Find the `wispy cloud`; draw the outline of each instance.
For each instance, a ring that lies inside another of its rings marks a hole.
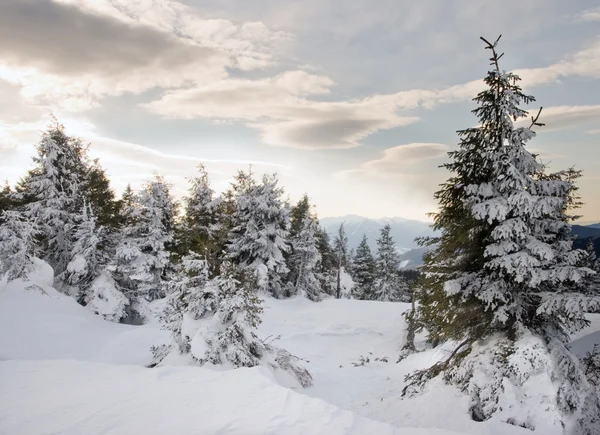
[[[429,160],[437,159],[445,156],[450,149],[447,145],[438,143],[410,143],[385,149],[379,158],[363,162],[358,168],[342,171],[335,174],[337,177],[344,178],[358,174],[365,175],[376,178],[394,178],[413,179],[420,178],[423,174],[418,172],[415,167],[418,163]]]
[[[596,7],[598,8],[591,8],[584,11],[578,14],[577,15],[577,19],[580,21],[600,21],[600,7]]]

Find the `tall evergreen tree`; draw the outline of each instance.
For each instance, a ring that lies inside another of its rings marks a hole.
[[[76,287],[78,296],[80,300],[85,299],[85,294],[94,279],[99,275],[101,267],[107,263],[107,255],[98,249],[101,240],[100,233],[103,229],[97,225],[97,219],[90,205],[86,204],[83,206],[81,215],[73,236],[74,242],[71,251],[71,259],[64,273],[63,279],[65,284]]]
[[[98,225],[107,229],[115,230],[119,224],[119,203],[116,199],[114,191],[110,185],[110,181],[105,171],[100,164],[98,159],[94,159],[88,166],[83,177],[81,189],[84,200],[94,212]]]
[[[67,136],[62,125],[55,123],[42,134],[42,138],[37,147],[37,155],[33,158],[35,166],[19,184],[18,196],[24,204],[26,216],[39,226],[43,257],[53,268],[56,276],[61,276],[71,259],[72,236],[75,229],[84,198],[81,187],[86,169],[86,158],[87,149],[79,139]]]
[[[373,292],[373,299],[383,301],[409,301],[407,284],[399,273],[399,259],[394,240],[391,235],[391,226],[387,223],[382,229],[377,242],[378,247],[376,257],[376,279]]]
[[[288,237],[289,233],[289,212],[282,202],[281,197],[283,191],[278,185],[278,179],[274,176],[265,176],[259,185],[249,180],[251,174],[240,174],[245,187],[242,183],[240,192],[236,198],[236,209],[232,216],[233,227],[229,234],[228,253],[229,259],[243,268],[253,270],[257,277],[259,287],[278,298],[284,295],[283,278],[289,271],[285,263],[284,254],[289,251]]]
[[[132,310],[138,309],[143,310],[144,303],[166,296],[167,273],[170,262],[169,244],[173,241],[173,230],[177,204],[172,199],[168,185],[162,177],[156,176],[154,180],[147,183],[135,198],[134,206],[130,210],[129,223],[124,226],[120,236],[121,240],[116,250],[115,262],[113,266],[115,277],[126,295],[132,303]]]
[[[317,264],[317,277],[321,284],[322,292],[335,297],[337,276],[335,265],[335,256],[330,241],[329,235],[325,229],[320,226],[317,226],[315,235],[317,246],[320,256],[320,260]]]
[[[492,54],[492,67],[484,81],[488,87],[474,99],[478,106],[473,112],[479,118],[479,126],[458,132],[461,140],[459,149],[449,153],[452,161],[444,166],[454,174],[435,195],[441,209],[434,217],[434,229],[441,232],[441,236],[427,241],[435,249],[426,257],[424,280],[421,285],[419,316],[433,340],[455,340],[459,343],[449,357],[428,370],[415,373],[412,378],[413,386],[444,371],[447,380],[460,384],[473,398],[472,415],[477,419],[487,419],[499,410],[499,401],[508,381],[518,390],[532,377],[547,370],[555,390],[556,407],[572,434],[593,434],[600,423],[600,406],[598,398],[587,382],[576,359],[567,349],[569,333],[586,325],[585,312],[599,308],[600,300],[587,292],[582,284],[591,271],[578,265],[585,253],[572,249],[569,209],[577,204],[575,180],[580,173],[570,170],[547,175],[543,166],[524,146],[535,134],[530,128],[539,124],[534,117],[530,127],[515,127],[514,122],[528,114],[518,105],[534,102],[534,98],[523,93],[516,75],[500,70],[496,45],[484,40]],[[486,346],[480,341],[486,338],[492,342]]]
[[[321,297],[321,282],[318,278],[317,266],[321,260],[317,242],[316,233],[318,229],[318,224],[315,217],[311,215],[310,205],[308,197],[305,194],[295,207],[292,208],[291,215],[291,229],[290,234],[291,254],[288,260],[288,265],[290,270],[289,279],[293,289],[294,294],[303,294],[313,301],[318,301]]]
[[[355,284],[352,290],[352,295],[354,299],[366,300],[373,299],[374,295],[373,294],[376,275],[376,264],[370,248],[368,242],[366,235],[364,235],[356,251],[356,255],[353,257],[352,268],[352,277]]]
[[[342,286],[341,279],[344,268],[347,266],[348,245],[348,239],[344,227],[343,222],[338,229],[338,231],[334,239],[334,245],[333,249],[335,258],[336,278],[336,291],[335,295],[337,299],[341,298],[341,288]]]
[[[214,197],[214,191],[211,187],[208,174],[203,164],[198,167],[199,174],[190,180],[191,184],[188,195],[184,200],[184,216],[180,226],[180,234],[177,245],[182,254],[186,255],[190,252],[194,252],[203,256],[208,264],[212,276],[218,272],[219,253],[220,247],[217,239],[220,229],[220,199]]]

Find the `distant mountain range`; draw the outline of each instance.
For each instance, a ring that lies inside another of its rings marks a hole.
[[[338,217],[329,217],[320,219],[321,224],[330,235],[333,238],[337,232],[340,224],[344,223],[345,231],[348,237],[348,244],[351,249],[355,249],[360,243],[364,234],[368,237],[369,245],[372,249],[376,249],[376,241],[380,234],[381,229],[388,223],[391,227],[391,234],[396,243],[398,251],[402,253],[418,247],[414,240],[416,237],[429,236],[434,234],[430,227],[430,223],[416,220],[410,220],[398,217],[388,218],[373,219],[355,215],[349,215]]]
[[[418,247],[414,240],[416,237],[431,236],[436,234],[430,229],[430,223],[416,220],[410,220],[398,217],[373,219],[355,215],[348,215],[339,217],[330,217],[320,219],[321,224],[333,239],[339,227],[343,222],[348,239],[348,244],[351,249],[356,249],[362,239],[364,233],[367,236],[371,249],[376,250],[376,242],[382,228],[389,223],[391,227],[391,234],[396,243],[396,247],[400,253],[401,267],[414,268],[422,266],[422,257],[427,248]],[[574,243],[575,248],[585,248],[590,242],[594,244],[596,254],[600,257],[600,223],[586,225],[573,225],[572,229],[577,238]]]
[[[586,225],[573,225],[572,228],[573,232],[577,237],[573,244],[574,247],[580,249],[586,249],[590,242],[594,247],[595,252],[598,257],[600,257],[600,223],[596,224]]]

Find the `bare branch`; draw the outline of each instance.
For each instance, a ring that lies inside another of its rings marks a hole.
[[[536,116],[534,118],[533,116],[531,117],[532,121],[530,127],[529,125],[530,130],[533,126],[545,126],[545,124],[540,122],[538,122],[539,117],[540,117],[543,107],[540,107],[540,108]]]

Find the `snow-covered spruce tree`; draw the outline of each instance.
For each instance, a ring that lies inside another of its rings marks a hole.
[[[0,225],[2,224],[3,220],[2,216],[5,211],[13,210],[17,208],[17,204],[14,197],[14,193],[11,188],[7,181],[6,181],[2,189],[0,189]]]
[[[78,221],[76,228],[72,237],[73,241],[73,245],[71,249],[71,260],[68,264],[62,278],[65,284],[76,288],[79,300],[85,299],[85,292],[93,280],[98,276],[100,269],[106,262],[106,257],[103,258],[103,253],[99,250],[101,228],[97,226],[97,219],[90,205],[85,203]]]
[[[391,226],[387,223],[381,230],[380,236],[377,241],[378,248],[376,255],[376,277],[373,289],[373,295],[372,299],[383,301],[400,301],[407,302],[410,300],[408,286],[399,273],[399,260],[394,241],[390,234]]]
[[[42,258],[53,267],[56,278],[62,275],[71,259],[72,237],[83,202],[81,186],[86,169],[86,148],[79,139],[67,136],[62,125],[55,122],[42,134],[42,138],[37,147],[37,155],[33,157],[35,166],[18,185],[18,196],[24,205],[24,211],[29,220],[37,222],[40,230],[39,237]]]
[[[376,267],[374,258],[370,249],[366,235],[364,235],[358,247],[352,262],[352,277],[355,284],[352,290],[352,296],[354,299],[367,300],[373,299],[373,292],[374,288]]]
[[[348,250],[348,239],[344,227],[343,222],[338,229],[338,231],[334,239],[333,250],[335,258],[336,278],[336,291],[335,296],[337,299],[341,298],[342,282],[342,275],[348,262],[347,258]]]
[[[294,294],[302,294],[314,301],[319,301],[321,298],[321,282],[318,278],[317,266],[321,260],[320,253],[317,246],[317,238],[316,233],[318,229],[318,223],[315,217],[311,213],[308,196],[304,195],[297,205],[292,208],[291,217],[291,228],[290,235],[291,253],[288,259],[288,264],[290,271],[288,278],[292,287]]]
[[[72,248],[72,259],[62,277],[65,285],[73,289],[70,293],[76,295],[79,303],[91,311],[107,320],[117,322],[125,316],[129,302],[120,290],[107,268],[110,258],[114,253],[109,231],[104,226],[100,226],[91,205],[85,203],[74,236],[74,244]]]
[[[214,191],[211,187],[209,177],[204,165],[200,164],[198,168],[198,175],[190,179],[191,184],[188,195],[184,200],[185,208],[185,213],[181,223],[177,238],[177,248],[184,256],[189,252],[200,253],[206,260],[212,276],[218,272],[218,266],[221,247],[217,239],[221,229],[219,216],[221,211],[221,198],[215,198]]]
[[[1,217],[0,232],[0,278],[6,277],[8,281],[15,279],[22,278],[26,279],[28,274],[33,270],[33,257],[35,257],[35,239],[38,233],[38,229],[36,224],[25,217],[21,212],[14,210],[4,211]]]
[[[174,283],[175,289],[169,296],[169,304],[164,318],[167,329],[172,332],[173,340],[170,345],[153,348],[155,358],[151,366],[157,366],[172,352],[190,356],[201,365],[208,363],[233,367],[251,367],[264,364],[276,370],[281,370],[290,374],[304,387],[312,386],[312,377],[299,363],[299,359],[282,349],[277,348],[260,340],[256,334],[256,329],[261,322],[260,316],[262,312],[261,301],[257,294],[257,281],[252,270],[240,268],[227,261],[221,265],[221,274],[209,281],[206,263],[197,254],[183,259],[182,263],[185,273]]]
[[[148,302],[166,296],[166,275],[170,262],[170,254],[168,248],[173,239],[173,228],[177,205],[171,197],[168,184],[162,177],[156,176],[154,180],[147,183],[135,197],[134,205],[128,209],[127,214],[128,223],[124,226],[120,235],[121,240],[116,250],[115,261],[111,268],[114,272],[114,276],[132,305],[132,310],[143,316],[143,306]]]
[[[228,258],[242,268],[252,270],[257,276],[259,289],[266,291],[278,299],[284,295],[284,286],[283,279],[289,271],[285,263],[284,254],[289,251],[288,237],[289,233],[289,210],[281,199],[283,191],[277,184],[278,180],[276,176],[264,176],[261,184],[254,183],[251,179],[251,174],[240,173],[238,177],[243,176],[250,179],[245,181],[249,185],[241,190],[235,199],[235,210],[232,216],[233,228],[229,233]]]
[[[216,314],[219,302],[219,290],[216,281],[209,282],[208,273],[208,268],[206,260],[196,253],[191,252],[182,258],[173,277],[169,283],[168,301],[164,312],[161,317],[164,328],[171,333],[172,340],[170,344],[152,348],[154,359],[150,367],[160,364],[170,353],[187,354],[191,353],[191,340],[195,332],[186,327],[185,323],[192,323]]]
[[[114,191],[110,185],[110,181],[105,171],[100,164],[98,158],[87,164],[80,189],[85,202],[89,205],[94,212],[98,225],[104,228],[107,237],[116,231],[119,226],[119,202],[116,200]]]
[[[318,226],[316,231],[317,247],[320,254],[320,260],[317,266],[317,277],[321,283],[321,287],[323,292],[331,296],[335,296],[336,292],[336,287],[337,275],[335,265],[335,256],[330,241],[329,235],[325,229],[319,226]]]
[[[593,271],[578,265],[585,253],[572,249],[569,208],[577,204],[575,180],[579,174],[572,170],[547,175],[543,165],[525,149],[525,143],[535,136],[531,126],[540,125],[535,117],[529,127],[516,127],[514,122],[527,115],[518,105],[534,101],[533,97],[522,94],[517,75],[499,70],[496,45],[484,40],[492,54],[492,67],[484,81],[488,87],[474,99],[478,106],[473,112],[479,118],[479,126],[458,132],[461,138],[459,149],[449,153],[452,161],[444,166],[454,174],[436,194],[441,209],[434,217],[434,228],[442,235],[427,242],[436,247],[426,258],[420,290],[419,320],[428,330],[432,341],[448,341],[458,343],[448,357],[426,370],[411,375],[405,393],[442,373],[447,381],[459,385],[472,396],[471,411],[474,419],[484,420],[494,416],[510,423],[546,431],[564,427],[568,434],[595,434],[600,426],[600,406],[597,394],[590,386],[577,360],[566,347],[570,333],[586,325],[585,312],[598,309],[600,300],[585,290],[585,278]],[[545,415],[537,420],[529,406],[538,406],[543,401]]]

